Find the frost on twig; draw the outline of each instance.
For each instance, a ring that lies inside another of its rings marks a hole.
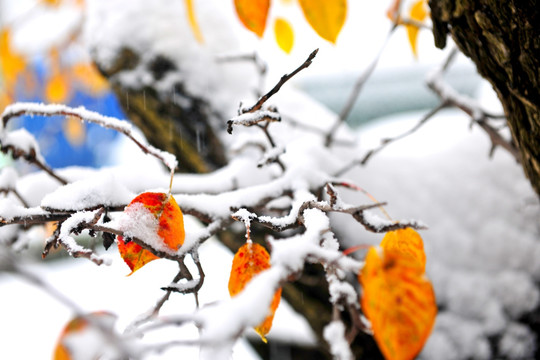
[[[6,107],[0,118],[0,139],[2,139],[8,122],[10,119],[24,115],[55,116],[59,115],[66,116],[71,116],[81,120],[97,124],[103,127],[115,130],[125,135],[137,145],[142,151],[155,157],[161,161],[173,172],[178,164],[175,156],[171,154],[144,143],[133,134],[131,125],[126,121],[111,117],[105,116],[95,112],[87,110],[83,107],[73,108],[65,105],[53,104],[31,103],[16,103]]]
[[[345,328],[344,323],[338,320],[334,320],[325,327],[323,335],[326,341],[330,347],[330,351],[334,359],[339,360],[350,360],[355,359],[350,349],[349,343],[347,341],[345,337]]]
[[[46,257],[52,247],[57,248],[60,246],[64,247],[70,256],[77,258],[78,257],[83,257],[87,258],[98,265],[104,264],[109,265],[111,260],[98,256],[93,251],[78,244],[72,236],[73,235],[79,235],[85,229],[92,225],[97,223],[103,213],[104,209],[101,208],[92,212],[85,211],[76,213],[72,215],[67,219],[59,224],[53,235],[47,240],[42,256]]]
[[[281,121],[281,117],[279,113],[275,111],[271,110],[258,110],[256,111],[243,113],[231,119],[227,122],[227,132],[232,135],[233,126],[240,125],[248,127],[258,124],[262,122],[277,122]]]
[[[459,108],[461,110],[471,117],[472,122],[480,126],[489,137],[492,145],[490,152],[491,156],[498,145],[505,149],[514,157],[517,162],[521,161],[520,153],[511,140],[507,140],[499,133],[499,129],[490,124],[489,120],[499,117],[489,113],[483,109],[477,101],[465,95],[460,94],[452,88],[449,84],[444,81],[443,76],[446,71],[457,55],[457,49],[454,49],[449,55],[447,59],[443,65],[436,69],[427,76],[426,81],[428,86],[441,100],[445,104]]]

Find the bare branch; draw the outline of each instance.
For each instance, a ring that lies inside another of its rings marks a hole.
[[[356,159],[349,164],[345,166],[334,175],[338,177],[342,175],[356,165],[364,165],[376,154],[382,150],[387,146],[396,141],[404,138],[414,133],[425,124],[429,120],[441,110],[448,106],[448,104],[444,102],[428,112],[416,125],[407,131],[395,137],[382,139],[379,147],[369,150],[364,157],[360,159]]]
[[[439,69],[428,75],[426,82],[429,88],[440,98],[442,102],[460,109],[471,117],[472,121],[481,127],[489,137],[492,144],[490,152],[491,155],[496,147],[500,146],[509,152],[515,158],[517,162],[521,162],[521,156],[518,150],[512,142],[504,138],[497,130],[497,129],[488,123],[488,119],[498,117],[487,112],[473,99],[467,96],[458,93],[448,84],[443,79],[443,75],[454,60],[457,53],[457,49],[453,49],[443,65]]]
[[[315,49],[308,57],[303,64],[302,63],[299,67],[289,74],[283,75],[277,84],[267,93],[260,98],[259,99],[256,104],[242,112],[246,113],[252,113],[256,111],[261,109],[263,104],[271,97],[277,93],[284,84],[302,70],[310,66],[313,60],[318,53],[318,49]]]
[[[131,140],[145,153],[153,156],[162,162],[173,172],[178,164],[175,156],[171,154],[153,147],[153,146],[144,144],[133,135],[131,125],[127,122],[112,117],[104,116],[98,113],[87,110],[82,107],[74,108],[63,105],[51,104],[25,103],[16,103],[5,108],[0,118],[2,127],[0,130],[4,130],[7,124],[10,119],[24,115],[53,116],[71,116],[87,122],[94,123],[106,128],[112,129],[124,134]]]
[[[369,66],[364,70],[355,83],[347,101],[339,115],[338,119],[326,136],[325,146],[330,146],[337,130],[347,119],[362,90],[364,85],[373,73],[384,50],[389,40],[397,27],[395,24],[390,30],[381,48]]]

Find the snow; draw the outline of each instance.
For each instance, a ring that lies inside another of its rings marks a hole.
[[[6,106],[1,116],[2,119],[20,114],[37,115],[45,115],[72,114],[84,120],[95,123],[108,128],[113,128],[123,132],[128,133],[131,131],[132,127],[130,123],[111,117],[102,115],[96,112],[88,110],[81,106],[76,108],[74,108],[61,104],[23,103],[16,103]]]
[[[117,255],[110,267],[98,267],[88,262],[76,262],[71,259],[45,264],[41,263],[27,264],[29,269],[40,274],[46,281],[53,283],[56,289],[61,292],[85,309],[92,311],[113,311],[117,317],[116,329],[121,333],[142,310],[152,307],[156,300],[164,294],[160,287],[167,286],[167,279],[172,279],[177,271],[177,265],[170,261],[162,260],[151,262],[128,278],[129,269]],[[10,342],[2,343],[4,354],[16,354],[16,358],[40,358],[51,354],[61,331],[66,322],[72,318],[71,311],[43,293],[37,288],[20,281],[16,278],[2,275],[0,279],[3,305],[0,309],[0,316],[3,320],[3,324],[0,328],[0,338],[9,338]],[[199,248],[201,264],[205,265],[205,284],[198,295],[203,308],[210,307],[218,301],[230,301],[227,285],[233,254],[213,238],[205,243]],[[290,340],[305,344],[314,344],[314,335],[306,322],[296,315],[290,306],[283,299],[275,315],[273,328],[267,337],[270,342],[278,340]],[[161,343],[171,339],[199,338],[199,331],[193,326],[173,327],[145,335],[141,350],[146,348],[144,344]],[[178,314],[180,309],[187,314],[195,310],[195,304],[192,296],[173,294],[170,301],[163,308],[162,313],[165,319]],[[145,359],[199,358],[198,346],[174,346],[160,353],[149,352]],[[258,359],[256,353],[250,348],[245,339],[240,339],[233,348],[233,359]],[[20,308],[20,298],[32,298],[39,302],[40,306]],[[187,227],[196,227],[200,225],[187,216]],[[28,337],[33,339],[32,346],[26,346]],[[87,284],[100,284],[99,289]],[[247,332],[258,337],[252,329]],[[46,332],[42,327],[46,323]],[[44,313],[43,308],[49,309]]]
[[[113,64],[120,48],[128,48],[134,50],[139,56],[139,62],[135,68],[118,73],[114,79],[130,89],[139,89],[152,82],[154,88],[161,90],[162,98],[178,100],[173,84],[181,83],[185,91],[197,98],[210,99],[214,109],[231,109],[236,103],[231,101],[231,94],[246,94],[255,84],[254,80],[239,82],[238,79],[256,79],[254,67],[230,63],[218,64],[214,57],[221,52],[242,51],[242,47],[236,40],[239,34],[246,35],[234,16],[233,3],[218,1],[196,3],[197,19],[202,30],[204,39],[204,45],[197,43],[187,22],[180,19],[187,19],[184,3],[165,0],[148,1],[131,1],[127,8],[122,0],[105,1],[93,0],[86,2],[87,20],[85,24],[85,38],[100,66],[107,70]],[[158,80],[148,71],[149,64],[154,61],[157,54],[171,60],[177,70],[168,73]],[[223,31],[206,31],[219,26]]]
[[[11,190],[16,189],[16,184],[18,177],[16,170],[12,167],[7,166],[9,167],[4,167],[0,172],[0,189],[7,190]]]
[[[90,250],[78,244],[72,236],[72,233],[77,232],[81,224],[93,222],[98,210],[94,211],[81,211],[73,214],[60,225],[60,232],[58,236],[59,241],[71,256],[77,257],[81,254],[85,254],[89,253],[89,259],[99,264],[110,265],[112,261],[111,258],[99,256]]]
[[[352,360],[354,357],[351,351],[348,343],[345,337],[345,327],[341,321],[333,321],[325,327],[323,334],[325,340],[330,346],[330,351],[333,356],[335,360]]]
[[[83,180],[76,181],[61,187],[45,196],[41,202],[41,206],[46,209],[58,209],[67,211],[74,210],[93,209],[103,205],[109,207],[126,206],[136,195],[127,189],[123,184],[116,179],[114,175],[110,174],[98,174]]]
[[[0,127],[0,142],[2,145],[2,147],[7,147],[11,146],[17,151],[21,151],[27,156],[33,155],[39,161],[43,163],[44,159],[40,152],[39,146],[36,140],[33,135],[29,133],[26,129],[19,129],[7,132]]]
[[[127,207],[117,220],[119,230],[123,231],[127,238],[135,237],[151,246],[151,247],[161,251],[166,249],[163,239],[158,235],[159,221],[153,213],[141,203],[134,203]]]
[[[238,125],[251,126],[260,122],[264,120],[275,121],[281,121],[281,117],[278,112],[267,110],[258,110],[251,113],[244,113],[237,116],[231,118],[229,121],[230,126],[234,125]]]
[[[423,233],[427,255],[427,272],[434,285],[441,311],[420,359],[490,359],[493,355],[490,341],[501,355],[511,358],[530,357],[537,340],[520,318],[538,306],[540,294],[535,284],[540,278],[539,205],[518,164],[500,149],[490,162],[487,155],[491,144],[479,130],[468,131],[470,119],[455,111],[445,111],[415,134],[384,149],[364,167],[357,167],[345,175],[380,199],[390,202],[386,208],[395,218],[423,219],[431,228]],[[214,108],[229,111],[257,77],[243,67],[212,62],[213,52],[251,49],[255,41],[234,41],[239,25],[233,15],[232,2],[215,1],[197,9],[207,48],[196,43],[185,23],[184,3],[165,1],[132,1],[128,8],[121,0],[106,1],[88,0],[86,34],[100,65],[106,68],[114,62],[114,54],[125,45],[141,53],[141,62],[133,69],[119,73],[115,80],[134,90],[151,84],[161,91],[160,96],[186,102],[172,90],[174,83],[181,81],[193,95],[210,98]],[[244,153],[225,168],[206,176],[175,175],[172,191],[181,207],[206,213],[212,218],[229,217],[232,208],[255,207],[264,197],[280,198],[286,191],[296,192],[289,217],[259,217],[275,224],[286,224],[296,219],[301,202],[311,198],[300,190],[320,187],[348,163],[351,151],[357,156],[378,145],[380,139],[413,126],[422,114],[414,113],[388,119],[354,134],[342,126],[336,138],[343,144],[359,139],[360,147],[330,151],[322,146],[321,132],[334,126],[336,116],[298,93],[285,89],[271,99],[279,106],[283,121],[271,125],[269,131],[278,138],[286,173],[256,169],[257,162]],[[196,311],[191,297],[177,297],[166,313],[175,314],[184,309],[209,326],[202,337],[208,341],[223,339],[220,349],[228,356],[237,332],[262,320],[274,288],[288,272],[302,269],[304,257],[334,261],[343,269],[357,270],[362,262],[339,257],[330,229],[347,246],[379,243],[381,236],[367,233],[357,223],[340,214],[330,217],[312,208],[303,213],[307,232],[287,240],[271,240],[273,270],[264,273],[246,289],[244,297],[229,300],[225,289],[229,254],[211,239],[200,246],[202,264],[208,264],[206,285],[202,288],[203,307]],[[84,308],[118,308],[120,329],[144,308],[152,306],[161,293],[155,279],[170,279],[175,272],[167,261],[152,262],[131,278],[118,280],[126,271],[118,260],[108,270],[68,262],[59,266],[32,265]],[[75,183],[60,188],[43,173],[21,178],[16,186],[32,205],[80,209],[110,198],[117,205],[128,203],[132,193],[168,185],[168,178],[158,166],[135,162],[131,167],[115,167],[99,172],[71,169],[58,172]],[[1,279],[4,306],[0,310],[10,326],[0,326],[0,337],[14,339],[3,346],[3,352],[31,358],[48,353],[68,311],[54,302],[40,301],[40,309],[20,308],[19,298],[44,298],[10,280]],[[384,14],[386,2],[364,3],[351,1],[351,12],[361,20],[347,22],[335,52],[325,43],[316,61],[307,73],[334,73],[347,69],[354,72],[371,61],[390,27],[372,14]],[[287,61],[267,44],[274,39],[268,34],[258,46],[264,58],[284,60],[271,72],[268,83],[301,62],[319,40],[314,34],[309,41],[300,41]],[[383,68],[398,67],[411,62],[402,28],[393,37],[379,64]],[[134,214],[120,217],[125,229],[146,238],[148,229],[155,235],[155,223],[148,212],[134,207]],[[158,53],[170,57],[180,69],[160,79],[152,78],[146,68]],[[10,198],[0,200],[0,216],[6,219],[21,215],[43,214],[42,208],[23,209]],[[17,104],[5,110],[4,116],[28,107],[35,113],[65,111],[63,105]],[[190,226],[182,251],[191,251],[210,230]],[[69,109],[96,121],[130,131],[127,124],[81,109]],[[70,229],[91,218],[92,212],[71,217],[62,228],[62,237],[71,245]],[[288,329],[302,329],[297,337],[286,334],[287,326],[278,327],[279,309],[274,330],[279,336],[313,341],[313,335],[296,324]],[[330,289],[332,299],[345,294],[352,301],[351,288],[332,278]],[[433,40],[420,33],[421,58],[429,51],[434,59],[444,55],[424,43]],[[171,338],[198,338],[197,328],[185,326]],[[252,133],[235,132],[225,141],[244,145]],[[364,195],[351,191],[339,191],[351,203],[366,203]],[[343,328],[332,322],[327,329],[328,337],[342,339]],[[24,135],[15,142],[39,153],[34,140]],[[149,149],[172,169],[176,160],[154,148]],[[301,36],[310,31],[296,8],[296,18]],[[194,347],[183,347],[179,353],[191,359],[199,354]],[[379,226],[387,221],[368,211],[369,222]],[[49,328],[45,331],[24,319],[38,319]],[[2,144],[13,142],[12,134],[2,130]],[[228,31],[204,31],[219,24]],[[318,246],[321,238],[329,242],[324,250]],[[344,346],[336,344],[335,353],[345,353]],[[33,338],[32,350],[22,342]],[[442,88],[447,95],[459,96],[450,89]],[[261,133],[253,138],[266,145]],[[163,355],[173,358],[176,349]],[[241,359],[248,352],[233,353]],[[101,284],[98,290],[86,284]],[[206,289],[218,289],[219,296]],[[212,283],[212,274],[220,280]],[[24,332],[17,332],[23,322]],[[431,78],[440,87],[438,78]]]
[[[14,199],[10,197],[8,198],[0,198],[0,219],[9,221],[16,217],[40,215],[47,212],[40,208],[26,208],[20,204],[18,200],[14,200]]]
[[[389,146],[374,157],[365,167],[357,168],[345,174],[379,200],[390,202],[385,208],[392,217],[404,216],[420,219],[430,225],[429,229],[421,232],[427,256],[427,274],[434,286],[438,304],[442,307],[431,335],[421,355],[421,359],[488,359],[492,357],[489,341],[494,336],[504,336],[508,328],[516,324],[523,315],[539,306],[538,288],[534,285],[540,274],[537,258],[540,252],[538,220],[540,212],[536,197],[519,166],[512,157],[502,150],[497,150],[491,160],[488,156],[490,145],[488,137],[476,128],[469,130],[470,120],[458,111],[445,111],[413,135]],[[401,133],[415,124],[422,114],[412,112],[360,129],[360,154],[378,145],[381,138]],[[358,234],[357,226],[344,216],[331,216],[333,225],[338,237],[350,239],[344,246],[380,243],[382,235]],[[340,190],[350,203],[362,201],[364,195],[348,190]],[[500,340],[493,344],[500,351],[506,345]],[[533,348],[529,346],[526,352],[530,355]],[[531,344],[528,339],[522,344]]]
[[[377,231],[384,229],[384,227],[394,225],[395,221],[384,219],[372,211],[368,210],[363,211],[364,220]],[[408,226],[423,228],[427,228],[427,225],[420,221],[414,220],[402,220],[401,222],[410,225]]]

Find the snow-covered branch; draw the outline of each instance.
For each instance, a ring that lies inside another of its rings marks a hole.
[[[140,148],[143,152],[151,155],[163,162],[170,170],[174,172],[178,164],[175,156],[145,143],[134,135],[132,131],[132,126],[126,121],[111,117],[105,116],[81,107],[73,108],[65,105],[57,104],[27,103],[16,103],[6,107],[0,118],[0,140],[3,143],[6,132],[6,127],[10,119],[24,115],[45,116],[71,116],[87,122],[94,123],[106,128],[112,129],[124,134]],[[35,148],[33,146],[30,151]]]

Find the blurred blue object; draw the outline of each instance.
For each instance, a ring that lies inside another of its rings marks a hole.
[[[60,116],[56,117],[23,116],[16,123],[16,128],[24,128],[35,136],[48,165],[54,168],[60,168],[70,166],[101,167],[109,162],[111,147],[118,135],[116,131],[104,128],[98,125]],[[68,105],[74,107],[83,106],[87,109],[105,115],[124,119],[125,116],[114,94],[110,90],[98,95],[87,93],[74,86]],[[37,86],[42,87],[45,82],[47,69],[43,65],[43,61],[36,61],[33,66],[34,74],[37,79]],[[42,98],[35,94],[31,95],[26,92],[19,81],[16,97],[18,101],[45,102]],[[43,93],[41,90],[36,93]]]

